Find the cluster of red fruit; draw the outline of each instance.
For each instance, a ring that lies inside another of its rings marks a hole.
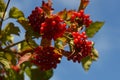
[[[42,24],[41,23],[40,33],[43,34],[43,38],[46,38],[51,40],[53,37],[54,40],[58,38],[59,37],[61,37],[64,33],[66,29],[66,25],[60,17],[56,15],[51,15],[51,16],[49,19],[48,16]]]
[[[54,40],[58,38],[59,37],[61,37],[64,33],[66,29],[66,25],[62,19],[57,15],[53,15],[53,13],[50,17],[45,15],[45,13],[44,13],[42,8],[38,7],[36,7],[35,10],[33,10],[31,15],[28,17],[30,25],[31,25],[34,31],[39,33],[43,35],[43,38],[46,38],[52,40],[50,39],[54,39]]]
[[[84,14],[84,10],[80,10],[79,12],[74,12],[73,15],[72,15],[70,20],[72,21],[70,22],[76,23],[74,22],[78,23],[79,26],[85,25],[86,27],[90,27],[89,26],[92,22],[92,20],[91,20],[89,15],[88,14]]]
[[[62,37],[65,32],[67,32],[66,26],[67,27],[68,27],[65,22],[60,16],[56,14],[52,14],[51,11],[52,9],[50,4],[43,2],[43,3],[42,7],[36,7],[35,10],[33,10],[31,15],[28,17],[29,21],[30,24],[34,31],[37,32],[42,35],[42,39],[46,39],[49,41],[43,41],[40,43],[46,43],[52,40],[52,39],[56,40],[57,38]],[[54,51],[56,49],[52,47],[51,48],[49,44],[44,45],[46,46],[41,45],[41,47],[37,47],[34,51],[32,63],[33,63],[41,68],[41,70],[47,70],[51,69],[56,68],[58,62],[59,64],[62,56],[62,52],[61,54],[59,54]],[[87,40],[87,37],[84,31],[80,35],[78,32],[74,32],[72,31],[67,31],[71,33],[72,32],[72,34],[74,41],[74,53],[69,56],[68,55],[68,60],[72,60],[71,59],[75,62],[77,61],[79,62],[85,57],[90,55],[92,48],[92,42]],[[88,27],[92,22],[89,17],[89,15],[85,14],[84,15],[84,10],[80,10],[79,12],[74,12],[71,16],[70,20],[71,24],[77,23],[78,26],[84,26]],[[50,9],[50,11],[49,15],[46,11],[46,8],[48,12]]]
[[[74,41],[74,51],[75,49],[74,53],[71,54],[68,58],[68,60],[71,60],[72,58],[73,62],[79,61],[78,62],[80,63],[81,60],[86,57],[91,55],[92,45],[93,45],[92,41],[88,41],[87,38],[86,34],[84,33],[86,32],[82,32],[80,35],[78,32],[73,32],[72,34]]]
[[[38,7],[36,7],[35,10],[33,10],[31,15],[28,17],[30,25],[31,25],[34,31],[40,33],[40,31],[41,23],[44,22],[45,18],[44,13],[42,8]]]
[[[52,47],[39,47],[41,46],[37,47],[34,51],[34,55],[35,54],[33,57],[32,63],[33,63],[40,67],[40,69],[44,71],[45,70],[49,70],[55,68],[56,68],[58,62],[59,64],[62,56],[62,55],[58,53],[57,54],[54,50],[56,49]]]

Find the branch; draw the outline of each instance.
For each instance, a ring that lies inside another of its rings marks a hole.
[[[8,49],[16,45],[25,41],[27,40],[23,40],[21,41],[20,41],[11,45],[8,46],[3,49]]]
[[[11,0],[8,0],[5,10],[1,19],[0,24],[0,35],[1,33],[2,26],[4,19],[5,15],[9,5],[10,1]]]

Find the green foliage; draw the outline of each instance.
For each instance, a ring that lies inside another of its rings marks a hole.
[[[24,17],[24,15],[22,11],[15,7],[13,7],[10,9],[9,16],[10,18],[14,18],[17,19],[21,17]]]
[[[97,22],[93,22],[90,26],[91,27],[86,28],[86,33],[88,37],[92,38],[101,28],[104,24],[104,22],[103,22],[95,21]]]
[[[8,60],[4,58],[0,57],[0,64],[2,64],[5,68],[6,69],[10,69],[10,64]]]
[[[0,12],[4,12],[6,5],[4,1],[5,0],[0,0]]]
[[[19,72],[19,73],[11,69],[10,69],[8,70],[7,71],[7,75],[5,79],[6,80],[24,80],[24,76],[23,72]]]
[[[18,35],[19,37],[19,32],[20,32],[19,28],[12,23],[8,23],[4,29],[2,31],[0,37],[0,41],[2,41],[2,43],[6,45],[6,42],[12,43],[13,39],[12,33],[14,35]]]
[[[32,69],[28,68],[24,71],[26,71],[26,73],[30,78],[30,80],[48,80],[52,77],[53,73],[53,70],[43,71],[42,71],[38,68],[34,68]]]
[[[0,18],[4,17],[3,16],[3,14],[5,10],[6,5],[4,1],[5,0],[0,0]]]
[[[13,35],[18,35],[19,37],[20,28],[19,30],[18,26],[16,26],[12,23],[8,23],[6,27],[4,29],[4,33],[8,35],[15,34]]]
[[[98,52],[94,47],[92,50],[92,55],[91,56],[93,57],[88,56],[83,59],[82,60],[82,66],[86,72],[87,71],[89,70],[91,65],[93,62],[94,60],[95,62],[98,58],[99,57]]]
[[[49,46],[51,46],[52,42],[52,41],[45,38],[43,38],[44,33],[41,34],[42,31],[39,34],[32,29],[36,27],[30,25],[29,20],[30,19],[25,18],[24,14],[22,11],[15,7],[10,8],[10,9],[8,12],[8,18],[4,19],[2,18],[4,18],[3,14],[6,13],[9,3],[7,3],[7,8],[6,5],[5,0],[0,0],[0,70],[6,70],[5,71],[5,75],[0,71],[0,77],[2,73],[3,77],[4,75],[5,80],[24,80],[24,73],[26,73],[30,79],[31,80],[49,80],[53,75],[53,69],[44,71],[40,69],[40,66],[38,67],[32,64],[31,61],[32,60],[39,58],[35,56],[38,55],[34,52],[32,51],[36,50],[35,48],[39,46],[44,49],[44,47]],[[51,0],[48,0],[48,2],[43,2],[41,8],[43,10],[42,14],[46,21],[49,17],[50,18],[54,17],[54,15],[58,16],[62,19],[64,20],[63,23],[65,22],[66,24],[66,28],[71,28],[71,31],[67,30],[66,31],[63,36],[58,38],[56,40],[52,40],[56,43],[54,43],[54,52],[55,54],[56,52],[55,57],[57,53],[68,58],[70,55],[68,54],[72,53],[71,55],[75,54],[79,54],[77,53],[78,52],[74,53],[76,49],[77,50],[74,44],[74,39],[72,35],[73,29],[75,28],[81,28],[85,25],[81,23],[78,22],[76,18],[76,21],[71,21],[72,17],[74,18],[73,14],[76,14],[77,11],[73,10],[68,10],[64,9],[64,10],[57,13],[58,14],[53,14],[52,12],[53,10]],[[98,52],[94,47],[93,45],[92,48],[93,48],[91,54],[93,55],[89,55],[86,57],[82,58],[82,61],[81,59],[82,66],[85,71],[88,71],[93,61],[96,61],[98,58],[99,57]],[[102,22],[96,21],[91,24],[90,27],[86,28],[85,31],[88,37],[91,38],[97,33],[104,24],[104,22]],[[16,42],[15,44],[14,39],[15,35],[20,36],[20,27],[25,28],[23,29],[25,30],[24,41],[23,38],[20,42]],[[21,26],[19,27],[14,24],[13,22],[7,23],[7,25],[6,26],[2,25],[4,21],[11,18],[17,21]],[[78,11],[82,9],[84,10],[87,6],[89,2],[90,1],[81,0],[80,4],[79,9]],[[37,44],[35,40],[34,39],[37,38],[38,39],[42,38],[41,43]],[[65,52],[64,47],[67,45],[69,45],[70,50],[66,51]],[[38,22],[37,27],[39,26],[41,29],[42,30],[42,28],[44,29],[41,22],[40,23],[40,25]],[[38,8],[38,12],[35,12],[35,15],[39,14],[39,9]],[[33,21],[41,21],[41,20],[37,19],[39,20],[34,19]],[[51,26],[54,25],[54,21],[53,21]],[[46,31],[49,35],[49,31],[50,30]],[[75,26],[71,26],[74,24],[75,24]],[[79,33],[81,29],[78,30]],[[82,25],[78,25],[78,23],[80,24]],[[34,9],[33,12],[31,13],[34,13]],[[34,18],[29,18],[31,19],[35,18],[33,17]],[[59,26],[60,24],[56,25]],[[77,32],[78,29],[76,29]],[[45,58],[46,59],[50,57]],[[55,25],[57,24],[56,22]],[[75,27],[78,26],[80,27]],[[42,56],[45,57],[47,56]]]

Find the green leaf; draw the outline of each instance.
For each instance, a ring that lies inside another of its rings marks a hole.
[[[67,39],[64,37],[60,37],[62,38],[58,38],[55,42],[55,47],[59,49],[64,49],[64,47],[67,43]]]
[[[22,42],[23,43],[18,44],[18,49],[19,51],[23,51],[31,49],[33,49],[33,48],[38,46],[36,42],[34,40],[30,39],[30,40]]]
[[[93,22],[87,29],[86,27],[86,31],[85,31],[88,37],[92,38],[101,28],[104,24],[104,22],[103,22],[95,21],[97,22]]]
[[[92,60],[95,61],[99,58],[99,55],[97,50],[95,49],[93,49],[92,52]]]
[[[17,19],[21,17],[24,17],[24,13],[22,11],[15,7],[13,7],[10,9],[9,16],[11,18],[13,18]]]
[[[31,72],[31,76],[32,74],[31,80],[49,80],[52,76],[53,74],[53,70],[44,71],[40,71],[40,69],[36,68],[37,69],[32,69]],[[37,73],[37,74],[36,75],[36,73]]]
[[[4,80],[24,80],[24,76],[23,72],[19,72],[19,73],[11,69],[7,70],[7,72],[6,79]]]
[[[27,75],[31,80],[32,77],[31,68],[29,67],[28,66],[25,70],[25,71]]]
[[[4,30],[4,32],[8,35],[14,34],[19,36],[20,29],[12,23],[8,23]]]
[[[22,25],[22,26],[26,31],[27,36],[29,33],[29,37],[35,36],[37,38],[41,37],[40,36],[40,34],[36,32],[35,33],[29,23],[29,21],[25,18],[22,17],[18,19],[17,22]]]
[[[18,45],[18,50],[20,51],[24,51],[30,49],[31,49],[31,48],[25,40],[24,42],[23,42],[19,44]]]
[[[4,0],[0,0],[0,12],[4,12],[6,5]]]
[[[90,56],[88,56],[83,59],[82,60],[82,66],[86,72],[87,71],[88,71],[92,63],[92,60]]]
[[[19,35],[20,30],[19,27],[15,26],[13,23],[9,23],[5,26],[7,27],[3,27],[5,28],[1,31],[0,38],[1,43],[2,41],[2,45],[6,45],[6,43],[12,43],[14,38],[14,36],[12,36],[12,34],[20,36]]]
[[[22,26],[26,31],[30,29],[31,27],[28,20],[26,18],[22,17],[20,17],[17,21],[18,23],[22,25]]]
[[[2,64],[5,68],[6,69],[10,69],[10,65],[8,60],[4,58],[0,57],[0,64]]]

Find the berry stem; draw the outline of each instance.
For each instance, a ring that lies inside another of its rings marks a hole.
[[[42,38],[41,43],[40,45],[44,47],[50,46],[51,44],[51,40],[46,38]]]

